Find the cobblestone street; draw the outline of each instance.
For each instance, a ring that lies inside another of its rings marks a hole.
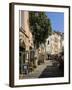
[[[63,73],[58,67],[59,64],[53,60],[45,60],[45,62],[37,67],[38,68],[34,69],[35,70],[31,72],[27,75],[21,78],[42,78],[55,77],[63,77]]]
[[[62,77],[63,76],[63,72],[56,66],[47,66],[39,77],[39,78],[43,78],[54,77]]]
[[[46,60],[44,64],[43,62],[43,64],[38,66],[33,72],[29,73],[29,77],[32,78],[38,78],[46,68],[48,66],[52,66],[52,63],[49,59],[47,62]]]

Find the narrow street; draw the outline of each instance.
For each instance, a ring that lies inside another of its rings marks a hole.
[[[47,66],[44,70],[39,77],[39,78],[43,78],[54,77],[62,77],[63,76],[63,72],[57,67],[59,66],[53,66],[55,65],[51,66]]]
[[[28,79],[35,78],[44,78],[57,77],[63,77],[64,76],[63,71],[59,69],[58,64],[59,66],[59,63],[53,60],[45,60],[45,62],[43,64],[39,65],[38,65],[36,69],[33,69],[35,70],[29,73],[28,74],[28,75],[22,77],[21,79],[23,79],[26,78],[24,79],[30,78]]]
[[[20,79],[35,78],[40,78],[57,77],[63,77],[64,75],[64,32],[63,27],[65,26],[61,23],[58,24],[57,18],[55,19],[56,23],[53,23],[56,27],[56,24],[61,26],[62,24],[62,29],[60,28],[56,28],[56,30],[52,30],[52,24],[49,22],[53,21],[54,22],[54,20],[49,20],[54,17],[51,17],[49,18],[48,14],[50,14],[52,16],[52,13],[48,12],[32,12],[24,11],[20,11],[20,16],[19,16],[21,24],[19,28],[19,58],[20,56],[19,61],[19,77]],[[64,18],[64,15],[58,14],[61,18]],[[57,15],[57,13],[55,14]],[[37,18],[37,22],[36,20]],[[65,19],[61,19],[63,20]],[[65,21],[61,21],[63,22]]]
[[[41,76],[39,75],[43,75],[42,74],[46,68],[48,66],[52,66],[52,62],[49,60],[47,61],[46,61],[42,64],[37,67],[33,72],[29,73],[29,78],[39,78]]]

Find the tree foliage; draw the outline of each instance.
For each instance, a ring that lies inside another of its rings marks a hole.
[[[51,33],[52,31],[50,19],[46,16],[45,12],[29,12],[29,17],[30,29],[32,32],[34,40],[34,43],[36,46],[38,48],[40,44],[45,43],[46,39],[47,37],[48,39],[48,37]]]

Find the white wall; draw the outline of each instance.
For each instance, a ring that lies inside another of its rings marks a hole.
[[[9,76],[9,2],[21,2],[32,3],[36,3],[51,4],[55,4],[59,5],[57,4],[62,5],[71,5],[72,4],[72,0],[0,0],[0,90],[5,89],[3,90],[7,90],[12,89],[8,86]],[[36,87],[32,87],[18,88],[13,88],[17,90],[19,89],[20,90],[26,89],[24,90],[35,90],[33,89],[38,90],[36,89],[45,90],[56,90],[60,89],[61,90],[61,89],[66,90],[71,90],[72,88],[72,82],[71,85],[59,85],[51,86],[47,86],[41,87],[43,86]],[[72,16],[72,12],[71,10],[71,14]],[[72,19],[71,17],[71,21],[72,23]],[[72,5],[71,8],[72,10]],[[71,32],[72,34],[72,31]],[[71,63],[72,65],[72,62]],[[71,67],[72,69],[72,66]]]

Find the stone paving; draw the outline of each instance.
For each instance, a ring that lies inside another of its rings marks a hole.
[[[49,60],[47,61],[46,61],[42,64],[37,67],[33,72],[29,73],[29,78],[38,78],[40,76],[47,66],[52,66],[52,62]]]
[[[47,61],[46,59],[45,62],[43,64],[39,65],[38,65],[36,69],[33,69],[35,70],[29,73],[29,74],[25,76],[21,76],[20,79],[24,79],[25,77],[25,79],[30,78],[38,78],[40,76],[47,66],[52,66],[53,64],[54,63],[50,60]]]
[[[36,79],[34,78],[40,78],[53,77],[63,77],[64,76],[64,72],[59,69],[58,66],[59,68],[59,63],[57,61],[53,60],[45,60],[45,62],[40,65],[38,65],[36,69],[33,69],[35,70],[29,73],[27,74],[29,75],[25,75],[24,77],[24,75],[19,78],[21,79],[34,79],[32,78]]]

